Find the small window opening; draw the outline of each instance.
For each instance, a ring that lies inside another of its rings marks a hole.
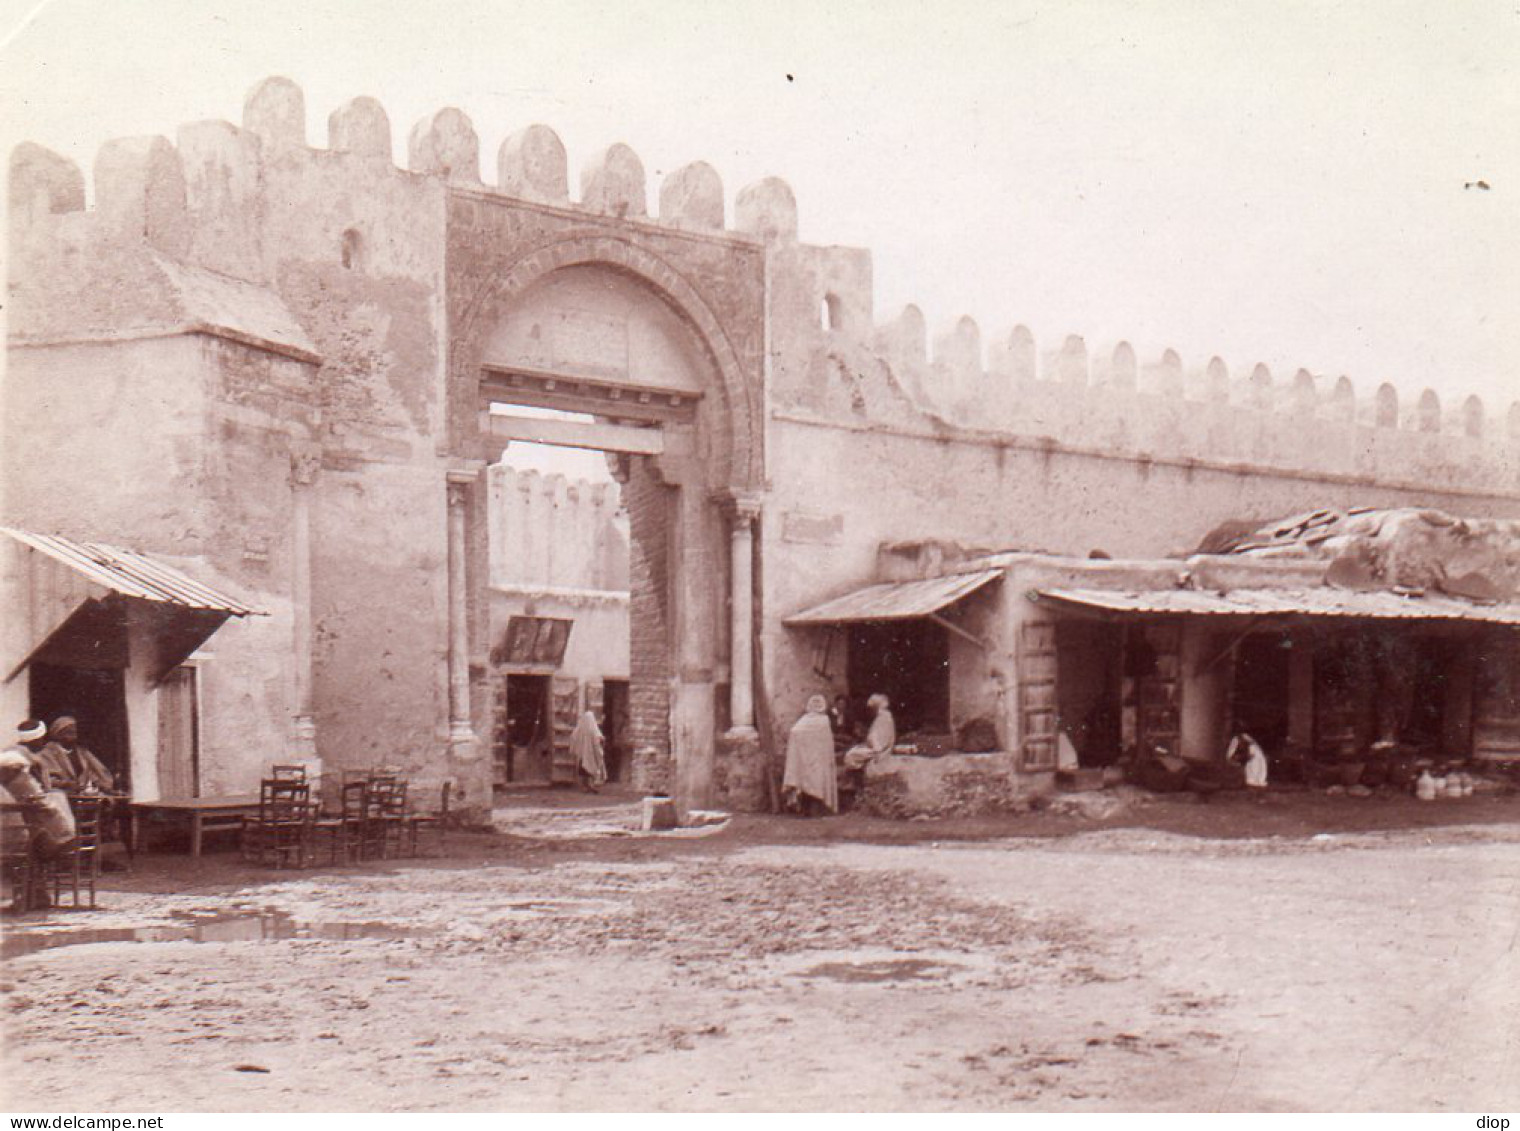
[[[350,270],[357,270],[362,268],[363,244],[362,238],[357,230],[351,228],[344,231],[341,242],[341,261],[344,268]]]
[[[842,304],[838,296],[831,293],[826,295],[822,301],[820,314],[822,327],[827,330],[839,330],[843,329],[844,318]]]

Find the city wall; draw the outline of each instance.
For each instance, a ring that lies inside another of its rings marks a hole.
[[[259,633],[299,636],[288,536],[296,494],[289,460],[312,452],[310,623],[317,745],[353,763],[391,762],[479,779],[485,768],[440,763],[448,718],[445,470],[477,470],[473,376],[488,334],[472,320],[509,307],[519,289],[562,268],[593,265],[648,282],[705,343],[724,422],[691,455],[705,464],[691,481],[719,497],[741,484],[760,496],[757,583],[763,710],[784,726],[813,686],[810,639],[779,627],[782,616],[874,579],[879,543],[929,538],[977,547],[1142,557],[1188,550],[1216,523],[1329,505],[1432,505],[1470,515],[1520,515],[1520,408],[1313,372],[1272,373],[1263,366],[1009,328],[988,338],[966,317],[931,336],[917,307],[877,321],[869,251],[802,244],[791,189],[773,177],[739,191],[730,212],[717,171],[697,161],[663,178],[652,217],[642,161],[620,144],[587,159],[573,202],[565,147],[548,127],[530,125],[501,141],[487,185],[474,124],[452,107],[420,121],[408,136],[405,171],[394,165],[389,118],[377,101],[358,97],[329,115],[326,150],[308,145],[300,88],[272,78],[250,92],[241,123],[193,122],[169,138],[108,141],[94,164],[95,206],[87,211],[80,169],[33,144],[11,156],[12,372],[6,391],[6,520],[121,543],[207,568],[272,613]],[[475,733],[489,734],[485,671],[489,632],[486,491],[471,493],[470,672]],[[216,640],[239,686],[262,688],[237,727],[264,727],[272,702],[291,695],[288,654],[226,631]],[[633,569],[656,583],[634,642],[703,630],[725,642],[723,614],[686,624],[653,530]],[[692,670],[666,671],[671,684],[722,685],[727,669],[716,644]],[[679,520],[709,524],[710,584],[726,585],[719,523],[696,511]],[[104,395],[121,410],[90,414]],[[637,470],[637,495],[656,480]]]

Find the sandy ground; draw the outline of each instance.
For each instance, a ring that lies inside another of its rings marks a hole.
[[[461,837],[447,859],[303,873],[252,873],[225,859],[148,858],[131,877],[112,877],[100,911],[9,920],[5,942],[15,952],[85,929],[102,941],[22,952],[0,963],[6,1005],[5,1104],[18,1111],[653,1109],[1421,1110],[1512,1111],[1520,1102],[1520,798],[1442,814],[1386,806],[1380,821],[1349,800],[1304,816],[1289,800],[1275,812],[1180,806],[1169,820],[1067,829],[1056,824],[900,825],[742,817],[700,839]],[[1406,810],[1431,827],[1361,828],[1402,824]]]

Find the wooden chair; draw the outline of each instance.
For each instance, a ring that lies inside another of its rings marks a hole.
[[[309,800],[309,786],[305,781],[272,778],[261,781],[260,804],[257,816],[243,818],[241,850],[244,860],[281,867],[290,864],[300,867],[308,862],[312,837],[312,826],[315,815]]]
[[[407,782],[381,776],[369,782],[366,797],[366,815],[364,823],[363,850],[365,857],[383,859],[400,854],[405,832]]]
[[[271,766],[270,778],[274,780],[307,781],[307,767],[303,764],[280,764]]]
[[[74,840],[46,865],[51,885],[53,906],[61,906],[64,891],[70,892],[72,907],[81,907],[81,890],[88,892],[90,910],[96,908],[96,886],[100,870],[101,830],[105,798],[75,795],[70,803],[75,818],[76,834]]]
[[[369,782],[364,779],[343,782],[339,794],[339,806],[336,816],[339,825],[343,851],[346,859],[351,862],[364,859],[365,839],[369,809]]]
[[[445,780],[441,786],[439,807],[437,811],[432,813],[412,813],[407,816],[405,823],[408,847],[407,854],[414,857],[419,855],[419,841],[421,832],[428,829],[437,833],[437,854],[442,856],[445,844],[453,780]]]
[[[345,862],[356,861],[360,855],[367,783],[361,780],[342,784],[338,790],[335,806],[324,803],[312,818],[311,829],[314,852],[322,838],[329,844],[329,863],[337,864],[341,855]]]

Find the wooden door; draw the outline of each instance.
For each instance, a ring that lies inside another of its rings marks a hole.
[[[1055,624],[1048,621],[1031,621],[1022,624],[1017,659],[1018,666],[1021,737],[1021,768],[1026,771],[1052,771],[1057,765],[1057,660]]]
[[[159,686],[159,719],[157,753],[157,772],[160,798],[199,797],[198,714],[198,684],[196,668],[180,667],[170,672]]]

